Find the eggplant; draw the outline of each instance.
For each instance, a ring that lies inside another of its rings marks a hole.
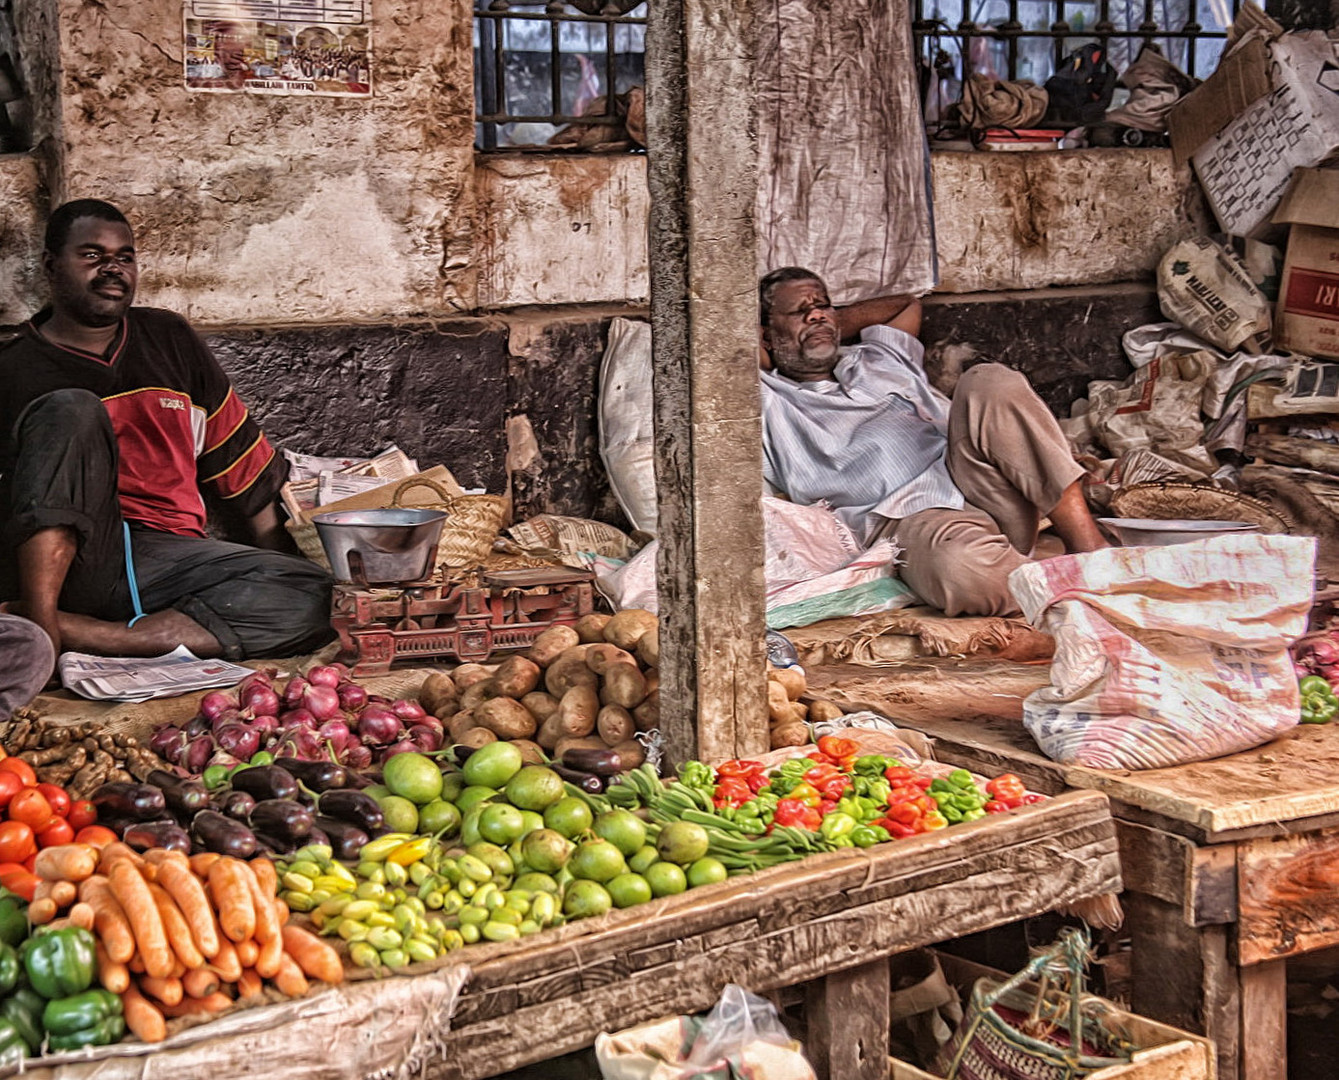
[[[248,819],[252,808],[256,805],[256,800],[246,792],[238,791],[229,791],[215,797],[213,808],[233,819],[244,822]]]
[[[258,831],[255,835],[257,847],[257,853],[271,858],[290,855],[296,850],[297,843]]]
[[[189,854],[191,847],[191,838],[174,820],[135,823],[126,828],[121,839],[129,846],[138,851],[145,851],[151,848],[163,848]]]
[[[230,782],[233,789],[243,791],[259,800],[291,800],[296,798],[301,790],[293,774],[283,767],[276,765],[264,765],[239,769],[230,775]]]
[[[280,838],[295,841],[303,840],[310,835],[314,824],[314,816],[310,810],[298,803],[285,799],[266,799],[255,804],[248,819],[252,829]]]
[[[192,833],[207,851],[243,859],[249,858],[257,852],[257,838],[247,826],[216,811],[206,809],[198,812],[192,822]]]
[[[565,780],[576,785],[589,794],[600,794],[605,790],[606,784],[605,778],[590,772],[574,769],[561,764],[551,763],[548,767]]]
[[[337,789],[322,793],[317,802],[317,811],[322,815],[346,821],[369,833],[384,826],[384,816],[375,799],[359,791],[344,789]]]
[[[278,758],[276,763],[293,775],[301,785],[319,793],[323,791],[347,787],[349,783],[349,773],[344,767],[329,761],[309,761],[283,756]]]
[[[175,812],[190,817],[209,806],[210,794],[203,784],[197,781],[183,779],[163,770],[154,769],[150,771],[145,778],[146,782],[160,789],[163,793],[167,806]]]
[[[332,848],[335,859],[346,861],[356,861],[362,846],[369,842],[370,838],[367,832],[349,823],[325,816],[316,816],[315,821],[315,828],[325,833]]]
[[[322,829],[314,825],[308,835],[302,841],[304,845],[322,845],[328,847],[333,847],[329,835]]]
[[[101,816],[126,818],[135,821],[150,821],[161,818],[166,810],[167,804],[163,791],[152,785],[116,781],[104,784],[95,790],[89,798]]]
[[[624,763],[618,753],[610,749],[569,748],[563,753],[559,762],[567,768],[608,778],[621,774],[625,769]]]

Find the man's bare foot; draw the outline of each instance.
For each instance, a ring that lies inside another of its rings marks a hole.
[[[1112,546],[1087,508],[1080,481],[1076,481],[1065,489],[1056,505],[1048,514],[1054,530],[1065,543],[1066,551],[1072,554],[1101,550]]]

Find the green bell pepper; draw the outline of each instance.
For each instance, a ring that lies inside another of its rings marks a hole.
[[[29,1056],[29,1045],[15,1026],[8,1020],[0,1018],[0,1067],[14,1065],[19,1063]]]
[[[24,965],[31,987],[45,999],[62,999],[85,991],[92,985],[96,969],[96,951],[95,940],[90,932],[78,927],[59,930],[31,939],[25,944]]]
[[[890,839],[890,834],[882,826],[866,825],[860,825],[851,831],[850,837],[855,847],[867,848]]]
[[[100,987],[47,1002],[42,1015],[42,1020],[52,1050],[64,1050],[93,1045],[104,1045],[119,1040],[125,1031],[121,998],[117,995]]]
[[[31,1054],[35,1055],[40,1052],[43,1036],[42,1016],[46,1003],[32,988],[22,987],[0,1003],[0,1016],[13,1025],[28,1046]]]
[[[0,943],[0,995],[7,994],[18,985],[22,969],[18,954],[14,947],[4,943]]]
[[[833,811],[823,818],[820,828],[820,834],[825,840],[834,841],[841,837],[849,836],[857,825],[856,820],[848,814],[837,811]]]
[[[1302,678],[1299,683],[1300,705],[1300,722],[1312,724],[1326,723],[1335,718],[1339,710],[1339,699],[1327,680],[1320,676],[1313,675]]]
[[[687,786],[713,792],[715,785],[713,771],[710,767],[699,761],[690,760],[684,762],[680,768],[678,774],[679,781]]]
[[[30,935],[27,919],[27,905],[20,897],[5,890],[0,890],[0,942],[16,948]]]

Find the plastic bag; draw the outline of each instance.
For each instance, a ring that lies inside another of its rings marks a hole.
[[[1193,237],[1176,244],[1165,253],[1158,267],[1158,290],[1160,305],[1164,314],[1220,349],[1258,353],[1263,351],[1271,329],[1271,311],[1270,304],[1235,254],[1207,237]]]
[[[735,984],[727,984],[718,1003],[706,1017],[670,1017],[612,1034],[603,1033],[596,1038],[595,1049],[603,1080],[742,1080],[763,1076],[771,1080],[816,1080],[815,1073],[802,1054],[801,1045],[789,1036],[772,1004]]]
[[[1298,689],[1288,645],[1304,632],[1312,602],[1316,542],[1313,538],[1281,535],[1233,535],[1162,547],[1116,548],[1025,564],[1009,576],[1009,587],[1029,621],[1057,639],[1050,684],[1024,700],[1024,723],[1048,757],[1061,762],[1105,769],[1161,768],[1230,754],[1265,743],[1298,723]]]

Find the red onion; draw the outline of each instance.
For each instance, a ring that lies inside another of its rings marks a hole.
[[[243,763],[239,759],[232,755],[221,750],[217,750],[206,762],[206,766],[222,765],[230,770]]]
[[[283,695],[283,703],[290,708],[294,708],[302,704],[302,697],[309,684],[307,680],[300,676],[295,676],[288,682]]]
[[[241,701],[242,707],[253,716],[267,715],[274,716],[280,712],[280,700],[278,695],[272,687],[253,684],[241,693]]]
[[[368,704],[369,695],[363,687],[357,684],[347,682],[341,684],[337,689],[341,706],[346,710],[357,712]]]
[[[277,717],[269,715],[262,715],[255,718],[248,726],[257,733],[263,746],[271,737],[277,735],[280,725]]]
[[[431,714],[426,715],[413,721],[413,727],[428,727],[433,729],[440,735],[445,735],[445,727],[443,721],[437,717]]]
[[[310,685],[304,690],[302,703],[319,722],[338,717],[340,711],[340,703],[338,695],[333,687],[314,685]]]
[[[273,687],[273,679],[277,673],[277,669],[265,669],[254,673],[244,678],[237,688],[239,698],[243,697],[250,687],[256,686]]]
[[[420,752],[420,748],[412,741],[405,739],[396,742],[384,750],[381,756],[381,760],[382,764],[399,754],[409,752]]]
[[[415,725],[408,730],[409,738],[421,752],[429,753],[441,749],[443,738],[443,731],[424,725]]]
[[[339,669],[332,666],[317,666],[308,670],[306,674],[307,680],[310,684],[338,688],[343,676]]]
[[[321,760],[325,758],[324,747],[313,730],[302,728],[296,728],[286,731],[280,740],[275,752],[277,756],[290,756],[305,760]]]
[[[369,694],[368,699],[368,704],[375,704],[386,707],[390,707],[393,703],[390,699],[382,695],[376,694]]]
[[[199,704],[199,713],[212,723],[224,711],[230,709],[234,710],[238,708],[238,699],[231,694],[221,691],[214,691],[204,695]]]
[[[350,744],[343,753],[340,763],[353,770],[360,770],[369,768],[373,760],[373,756],[370,748],[360,743],[356,745]]]
[[[348,725],[342,719],[334,719],[324,722],[317,731],[317,736],[323,741],[329,743],[337,757],[343,753],[349,743],[352,733]]]
[[[215,746],[213,738],[207,735],[201,735],[188,743],[183,750],[179,764],[193,775],[198,775],[204,770],[215,750]]]
[[[260,750],[261,734],[253,728],[240,724],[228,724],[219,729],[215,736],[220,749],[243,760],[248,760]]]
[[[319,723],[316,718],[308,709],[300,707],[283,713],[276,719],[281,730],[295,728],[308,728],[315,729]]]
[[[156,730],[151,737],[149,744],[149,749],[160,757],[173,764],[177,764],[180,760],[188,739],[180,729],[171,725]]]
[[[184,734],[188,740],[203,735],[209,734],[212,730],[212,726],[211,722],[201,715],[197,714],[187,723],[183,729]]]
[[[363,710],[358,720],[358,734],[363,742],[373,745],[383,745],[391,743],[401,735],[403,727],[399,719],[389,709],[374,705],[370,705]]]
[[[416,722],[428,714],[417,701],[401,699],[392,703],[391,710],[403,721]]]

